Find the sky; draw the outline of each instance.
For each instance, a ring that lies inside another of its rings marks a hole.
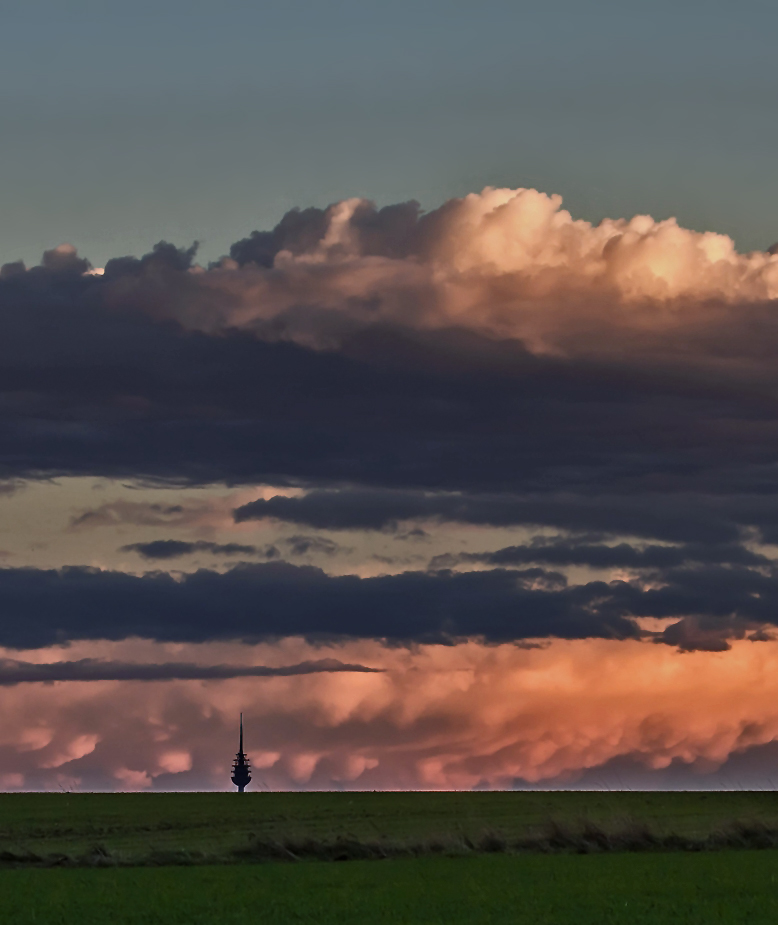
[[[535,188],[562,194],[575,215],[592,221],[647,212],[658,218],[676,216],[685,227],[729,233],[743,250],[764,249],[778,240],[775,206],[774,42],[778,12],[768,0],[624,3],[608,0],[551,0],[544,2],[424,0],[263,3],[256,0],[137,0],[125,4],[110,0],[5,0],[0,52],[0,119],[3,125],[0,256],[36,263],[44,249],[71,242],[98,267],[114,256],[145,253],[160,238],[185,246],[198,239],[205,260],[217,260],[233,242],[257,228],[271,228],[286,211],[362,195],[384,205],[416,198],[427,209],[486,186]]]
[[[0,44],[1,193],[0,265],[0,788],[11,790],[227,790],[241,711],[256,789],[771,788],[778,751],[778,377],[778,265],[774,170],[774,7],[764,3],[405,3],[44,3],[8,4]]]

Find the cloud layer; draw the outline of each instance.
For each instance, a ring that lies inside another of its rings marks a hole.
[[[205,271],[193,265],[194,254],[162,243],[145,257],[110,260],[103,275],[83,275],[84,263],[65,247],[49,253],[40,268],[5,267],[0,285],[0,468],[8,477],[45,473],[93,474],[203,482],[354,482],[380,486],[496,490],[662,490],[762,491],[775,483],[775,356],[778,332],[774,310],[778,255],[736,253],[729,238],[640,217],[592,226],[561,211],[559,200],[531,190],[485,190],[423,215],[409,203],[380,210],[357,200],[287,215],[273,232],[258,233],[232,247],[233,257]]]
[[[0,568],[1,645],[19,649],[44,647],[70,640],[127,639],[135,636],[169,642],[253,641],[293,635],[315,640],[349,637],[382,639],[398,642],[454,642],[473,637],[492,643],[551,637],[573,639],[594,637],[624,639],[645,637],[639,621],[644,618],[676,620],[656,638],[682,648],[728,648],[727,640],[778,625],[778,581],[773,571],[693,560],[688,564],[618,579],[571,582],[562,573],[537,566],[466,571],[412,571],[362,578],[352,574],[332,576],[319,568],[286,563],[242,564],[223,572],[202,569],[174,576],[163,571],[139,575],[81,567],[52,570]]]
[[[641,216],[592,225],[569,216],[558,198],[532,190],[486,190],[424,213],[412,202],[381,208],[359,199],[287,213],[273,230],[254,232],[208,269],[195,264],[196,251],[161,242],[142,258],[118,257],[98,273],[67,244],[46,252],[39,268],[7,263],[0,273],[0,501],[6,505],[24,480],[87,475],[126,483],[122,498],[81,497],[63,534],[96,554],[56,568],[15,567],[16,546],[0,570],[0,697],[14,718],[0,751],[2,772],[49,785],[61,771],[110,786],[222,780],[225,766],[204,748],[257,684],[253,718],[264,744],[253,760],[279,786],[490,786],[558,779],[612,762],[718,764],[777,735],[768,670],[778,606],[778,314],[778,254],[738,254],[727,237]],[[260,666],[237,659],[188,660],[177,652],[139,662],[120,653],[42,662],[47,647],[145,639],[155,646],[283,645],[293,636],[300,655]],[[109,702],[122,713],[135,751],[116,739],[99,716]],[[28,727],[46,729],[26,770],[15,770]],[[217,485],[220,497],[170,501],[174,488]],[[111,535],[112,566],[106,568],[101,537]],[[188,744],[175,730],[192,728]]]
[[[87,658],[71,661],[60,661],[48,663],[28,662],[8,658],[0,660],[0,687],[25,683],[75,681],[149,681],[172,680],[210,680],[249,677],[280,677],[327,672],[372,672],[382,670],[361,665],[344,663],[332,658],[307,661],[299,664],[275,667],[215,664],[209,665],[181,662],[147,663],[109,661]]]
[[[736,643],[730,652],[680,654],[667,647],[635,642],[591,640],[553,643],[543,648],[485,647],[473,643],[452,647],[385,648],[374,643],[354,643],[322,652],[288,640],[282,653],[265,646],[253,656],[267,664],[291,658],[337,657],[340,661],[381,665],[385,673],[340,672],[218,681],[106,682],[19,685],[0,688],[0,707],[5,718],[0,735],[0,774],[6,786],[90,789],[184,788],[229,789],[229,764],[236,749],[237,713],[244,711],[247,745],[254,767],[254,788],[457,788],[571,784],[587,772],[590,785],[620,786],[631,779],[607,770],[615,762],[630,762],[634,768],[666,769],[665,786],[737,786],[738,778],[727,779],[726,765],[741,754],[746,757],[778,738],[775,643]],[[756,758],[748,784],[767,787],[772,767]],[[187,649],[185,658],[205,662],[225,655]]]

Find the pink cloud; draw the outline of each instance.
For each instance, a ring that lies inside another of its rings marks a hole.
[[[255,761],[255,786],[272,788],[348,787],[357,789],[506,787],[516,780],[531,782],[566,781],[617,758],[628,757],[650,769],[680,762],[709,772],[737,753],[778,739],[778,680],[773,670],[778,643],[735,641],[730,652],[681,652],[651,643],[595,640],[557,641],[535,649],[467,643],[449,647],[387,648],[370,641],[316,649],[297,640],[287,640],[275,653],[277,660],[325,655],[380,664],[389,669],[385,674],[311,676],[200,682],[78,682],[20,685],[0,691],[0,707],[5,718],[0,753],[0,780],[8,787],[57,788],[63,775],[83,788],[128,789],[158,787],[227,790],[239,711],[245,712],[247,749]],[[273,645],[242,649],[264,663],[272,661]],[[186,658],[207,658],[209,646],[189,646]],[[122,656],[122,644],[113,644],[113,656]]]

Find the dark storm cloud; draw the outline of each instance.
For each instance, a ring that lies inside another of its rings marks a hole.
[[[136,552],[142,557],[151,560],[163,560],[176,558],[201,552],[227,556],[244,555],[248,556],[261,555],[267,558],[275,558],[279,553],[275,547],[266,547],[260,550],[256,546],[233,543],[221,544],[205,541],[198,541],[190,542],[174,540],[158,540],[154,541],[133,543],[121,547],[119,551]]]
[[[190,483],[227,482],[359,483],[380,487],[489,492],[569,492],[637,494],[688,491],[766,492],[778,485],[778,413],[769,383],[734,370],[724,374],[681,364],[660,368],[619,358],[534,355],[516,338],[498,339],[452,326],[423,331],[380,319],[347,333],[325,351],[286,341],[283,328],[190,330],[164,313],[177,304],[205,317],[233,296],[200,283],[209,273],[188,273],[194,254],[162,243],[144,258],[110,261],[104,276],[83,276],[77,256],[65,252],[26,272],[6,273],[0,281],[0,477],[84,474]]]
[[[143,681],[188,680],[215,680],[237,678],[283,677],[321,673],[352,672],[381,672],[383,669],[348,663],[331,658],[309,661],[287,666],[273,667],[217,664],[211,665],[172,662],[162,663],[136,663],[85,658],[73,661],[64,661],[49,663],[35,663],[9,659],[0,659],[0,686],[9,686],[24,683],[68,681]]]
[[[637,635],[633,624],[613,609],[606,618],[586,612],[567,590],[563,576],[540,569],[433,575],[417,572],[363,579],[353,576],[329,576],[318,568],[275,563],[256,565],[240,565],[223,574],[205,570],[175,577],[160,572],[141,576],[83,568],[67,568],[57,571],[26,569],[0,569],[0,644],[20,648],[42,646],[71,639],[140,637],[172,641],[200,641],[224,639],[254,640],[287,635],[381,637],[396,640],[445,640],[476,635],[491,639],[517,639],[544,635],[629,637]]]
[[[174,577],[162,572],[142,576],[72,567],[54,571],[0,568],[0,646],[32,648],[79,639],[122,639],[135,636],[163,641],[257,640],[297,634],[308,638],[375,637],[401,642],[447,642],[468,637],[497,642],[552,636],[564,638],[635,638],[640,636],[634,617],[699,618],[701,626],[723,636],[742,635],[744,628],[778,623],[778,579],[772,574],[736,566],[707,565],[665,570],[646,586],[636,581],[596,581],[570,586],[562,575],[539,568],[466,572],[412,572],[369,578],[330,576],[318,568],[273,563],[237,566],[224,574],[205,570]],[[686,646],[686,640],[673,638],[672,631],[665,641]]]
[[[248,503],[233,511],[236,522],[269,518],[320,529],[341,530],[395,530],[402,521],[425,520],[503,527],[522,525],[549,526],[573,531],[642,536],[674,542],[706,544],[730,544],[739,538],[743,526],[757,527],[763,534],[774,528],[778,531],[778,500],[760,495],[727,497],[705,495],[698,492],[676,493],[657,492],[610,494],[539,493],[527,496],[515,493],[483,494],[364,489],[314,490],[300,497],[277,496]],[[746,563],[746,552],[742,551],[736,561]],[[658,557],[673,555],[656,551],[651,554]],[[615,554],[602,551],[602,556]]]

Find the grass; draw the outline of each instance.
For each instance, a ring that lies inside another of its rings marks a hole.
[[[489,853],[579,853],[778,848],[778,809],[774,793],[622,793],[523,792],[463,793],[350,793],[156,794],[0,794],[0,866],[149,866],[281,861],[375,859]]]
[[[550,819],[569,826],[583,819],[612,833],[636,821],[661,836],[673,833],[686,838],[702,839],[738,820],[758,820],[761,825],[778,829],[778,794],[771,792],[648,793],[632,792],[513,792],[395,793],[325,793],[83,794],[0,794],[0,852],[83,855],[99,846],[109,853],[127,856],[182,851],[216,856],[252,843],[312,839],[319,842],[346,839],[359,841],[424,842],[433,839],[478,839],[492,831],[509,840],[545,837]]]
[[[220,867],[0,871],[0,921],[18,925],[104,925],[234,925],[257,921],[265,925],[370,923],[392,925],[585,925],[684,923],[688,925],[764,925],[778,921],[778,851],[698,854],[642,854],[479,856],[467,859],[433,858],[340,864],[310,863]]]
[[[508,925],[604,925],[627,922],[631,925],[745,923],[778,922],[778,796],[770,792],[683,793],[465,792],[452,793],[75,794],[0,794],[0,922],[16,925],[103,925],[228,925],[240,922],[283,923],[429,925]]]
[[[278,837],[252,836],[244,843],[210,852],[188,849],[150,849],[119,853],[99,844],[82,853],[43,852],[26,849],[0,849],[0,867],[77,868],[192,866],[277,862],[383,860],[437,857],[469,857],[486,854],[573,854],[685,852],[706,852],[727,850],[778,849],[778,829],[758,822],[736,822],[700,838],[669,833],[659,834],[641,822],[631,821],[616,829],[606,829],[586,819],[574,824],[550,823],[538,834],[510,838],[497,831],[485,832],[475,838],[462,834],[416,839],[359,838],[348,836],[315,838],[284,835]]]

